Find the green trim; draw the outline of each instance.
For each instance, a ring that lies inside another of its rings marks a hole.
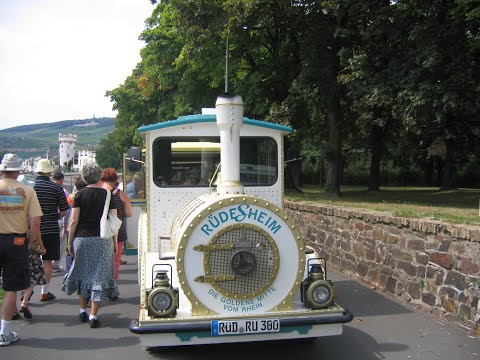
[[[125,255],[138,255],[138,249],[134,248],[130,248],[125,249]]]
[[[138,128],[139,133],[143,133],[148,132],[155,130],[184,125],[199,123],[205,123],[216,122],[216,115],[209,114],[205,115],[200,114],[198,115],[194,115],[182,116],[175,120],[172,120],[149,125],[145,125]],[[251,119],[243,117],[244,124],[272,129],[278,131],[289,133],[292,132],[292,127],[287,126]]]
[[[174,333],[182,342],[187,342],[191,341],[193,337],[202,338],[226,338],[230,336],[212,336],[210,332],[186,332],[184,333]],[[312,325],[300,325],[302,326],[285,327],[280,329],[280,333],[290,333],[297,332],[301,335],[307,335],[312,328]],[[256,334],[260,336],[262,335],[271,334],[271,333]],[[230,335],[233,336],[246,336],[240,334],[238,335]],[[245,334],[248,335],[254,335],[252,334]],[[277,334],[276,332],[272,334]]]

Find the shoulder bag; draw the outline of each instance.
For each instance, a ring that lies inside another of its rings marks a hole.
[[[109,210],[111,195],[110,191],[106,190],[107,194],[103,214],[100,223],[100,236],[102,239],[106,239],[110,240],[117,234],[122,224],[122,222],[113,212]]]

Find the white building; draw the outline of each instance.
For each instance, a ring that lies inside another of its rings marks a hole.
[[[96,161],[95,157],[96,155],[95,151],[91,150],[80,150],[78,153],[78,163],[77,167],[78,171],[81,171],[85,165]]]
[[[67,167],[70,161],[73,167],[75,150],[75,145],[77,141],[77,136],[73,134],[69,133],[70,134],[65,134],[59,133],[59,163],[61,168]]]

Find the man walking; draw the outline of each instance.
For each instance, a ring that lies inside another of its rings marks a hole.
[[[63,273],[64,271],[60,264],[62,256],[62,254],[68,252],[65,245],[65,241],[68,237],[68,226],[70,210],[67,210],[67,214],[61,219],[57,221],[60,229],[60,259],[53,261],[53,271]],[[61,186],[64,192],[68,203],[69,192],[63,187],[64,181],[64,174],[60,171],[53,172],[52,181]]]
[[[21,160],[14,154],[9,153],[4,156],[0,166],[3,177],[0,181],[0,272],[2,276],[4,295],[2,310],[0,337],[0,346],[5,346],[20,339],[18,335],[10,329],[12,317],[16,310],[17,291],[30,287],[30,275],[28,269],[28,255],[29,239],[36,237],[41,239],[40,228],[40,220],[42,212],[36,193],[33,188],[17,181],[21,169],[22,171]]]
[[[37,174],[34,187],[43,212],[40,228],[42,239],[47,252],[42,257],[46,276],[47,284],[42,286],[40,301],[49,301],[55,299],[55,296],[49,292],[49,286],[51,281],[53,269],[53,260],[60,260],[60,231],[58,221],[64,217],[69,209],[65,194],[62,187],[49,179],[54,168],[48,159],[40,159],[35,170]]]

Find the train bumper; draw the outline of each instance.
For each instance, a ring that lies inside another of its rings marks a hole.
[[[159,322],[157,321],[146,321],[141,323],[137,320],[132,320],[129,326],[129,330],[133,333],[140,335],[142,346],[147,348],[152,347],[177,346],[204,344],[262,341],[305,338],[339,335],[342,333],[343,328],[342,324],[350,322],[353,318],[353,314],[349,310],[345,309],[341,312],[329,314],[307,314],[299,316],[275,316],[280,322],[279,332],[265,333],[228,335],[220,336],[215,336],[212,332],[212,319],[204,320],[192,321],[192,319],[184,320],[173,319]],[[238,318],[229,318],[223,320],[238,320]]]

